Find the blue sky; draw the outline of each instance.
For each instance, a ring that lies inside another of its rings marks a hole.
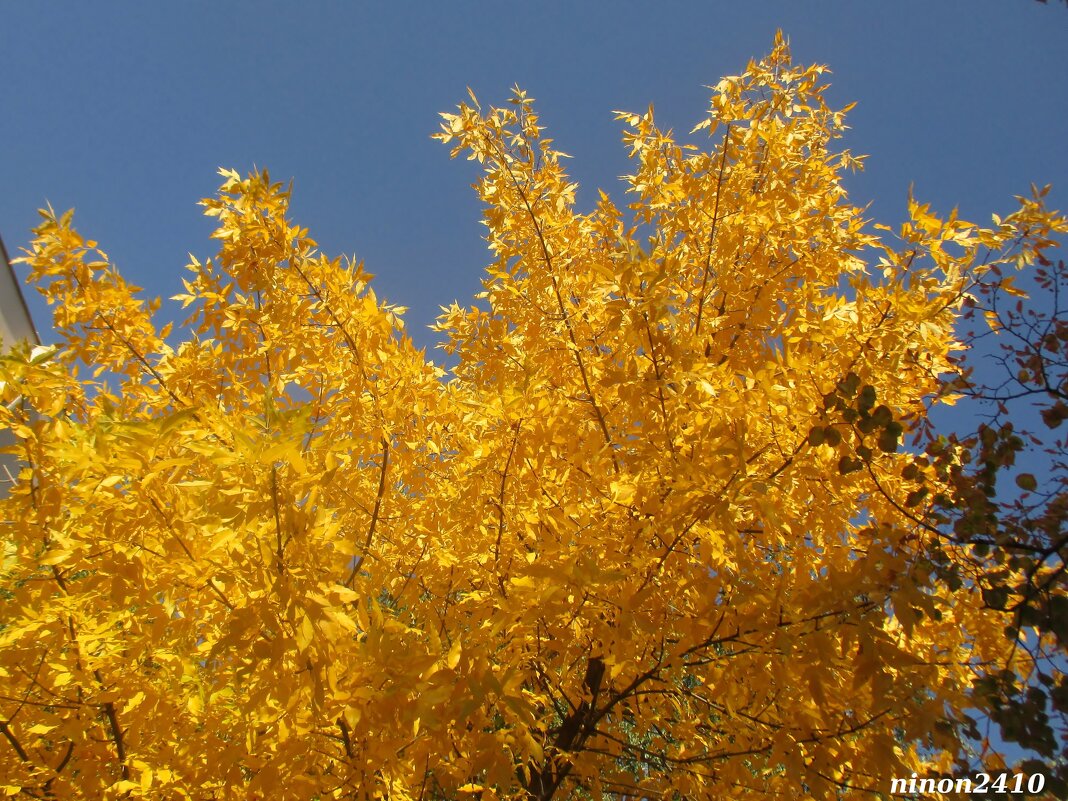
[[[477,178],[473,164],[449,159],[446,147],[430,140],[440,111],[451,110],[471,86],[485,103],[501,103],[516,82],[535,97],[550,134],[574,159],[567,165],[580,184],[579,206],[589,207],[599,187],[620,196],[619,175],[629,171],[612,110],[643,110],[652,101],[662,123],[688,132],[707,106],[708,86],[769,51],[776,27],[789,36],[796,61],[830,65],[833,105],[858,101],[844,147],[870,155],[866,172],[848,181],[855,202],[872,203],[871,216],[891,224],[902,219],[910,182],[920,199],[983,221],[1013,208],[1012,195],[1026,193],[1031,182],[1054,183],[1053,206],[1068,208],[1067,9],[1026,0],[962,0],[958,2],[767,2],[446,3],[344,3],[4,4],[0,24],[5,32],[0,97],[4,118],[0,164],[0,231],[13,255],[28,242],[38,207],[75,208],[79,230],[99,241],[127,278],[155,297],[177,293],[187,254],[212,255],[211,225],[195,203],[217,187],[216,167],[267,167],[277,179],[295,179],[293,215],[331,255],[353,254],[366,261],[380,296],[409,307],[408,328],[421,346],[437,341],[426,328],[442,304],[469,302],[489,258],[481,240],[480,209],[468,185]],[[47,309],[31,290],[28,299],[44,340],[49,340]],[[178,314],[165,303],[164,320]]]

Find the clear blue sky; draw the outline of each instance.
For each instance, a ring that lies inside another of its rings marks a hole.
[[[74,206],[80,231],[98,240],[127,278],[155,297],[175,294],[187,254],[211,255],[210,224],[195,203],[217,188],[216,167],[267,167],[277,179],[295,178],[293,213],[329,255],[355,253],[375,275],[378,294],[410,308],[408,327],[421,346],[436,341],[427,328],[441,304],[469,302],[488,260],[471,183],[477,177],[472,163],[449,160],[446,147],[430,140],[439,111],[450,110],[473,88],[485,103],[501,103],[516,82],[533,96],[581,188],[578,202],[587,208],[599,187],[619,194],[618,175],[628,171],[613,109],[642,110],[652,101],[662,122],[687,132],[707,106],[708,86],[768,51],[777,26],[790,38],[796,61],[826,63],[833,69],[831,103],[858,101],[844,147],[870,155],[867,171],[849,182],[854,201],[873,203],[872,214],[886,222],[900,221],[911,181],[919,199],[987,221],[991,212],[1006,212],[1032,182],[1054,182],[1053,205],[1068,208],[1068,8],[1027,0],[960,0],[956,2],[705,2],[371,3],[4,3],[2,9],[0,230],[13,256],[27,244],[37,209],[49,200],[59,212]],[[47,309],[32,290],[28,298],[43,338],[49,340]],[[178,313],[164,303],[165,320]]]

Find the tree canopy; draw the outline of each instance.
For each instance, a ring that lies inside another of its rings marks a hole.
[[[943,438],[925,451],[933,414],[975,388],[960,379],[961,320],[989,284],[1012,291],[1011,273],[1043,260],[1068,223],[1043,205],[1041,191],[986,228],[909,199],[909,220],[896,231],[870,223],[843,190],[842,175],[862,160],[837,146],[848,112],[827,106],[822,67],[795,66],[781,37],[769,56],[716,85],[695,147],[656,126],[653,112],[618,114],[633,165],[623,206],[603,194],[586,214],[529,97],[519,89],[502,109],[465,103],[444,116],[439,139],[478,164],[491,262],[477,306],[445,306],[437,325],[457,366],[448,375],[405,335],[401,309],[377,298],[362,264],[322,255],[307,229],[287,218],[290,190],[263,173],[224,172],[219,195],[202,203],[217,225],[218,255],[191,263],[180,302],[190,317],[172,331],[65,215],[47,210],[23,261],[53,308],[58,350],[17,348],[0,360],[0,425],[15,431],[23,470],[0,510],[6,549],[0,583],[0,790],[38,798],[260,799],[698,797],[853,799],[889,794],[892,777],[959,775],[984,680],[999,676],[1018,689],[1035,681],[1035,662],[1019,658],[1020,647],[1063,649],[1063,632],[1019,617],[1007,595],[1038,581],[1052,605],[1065,603],[1050,557],[987,566],[974,528],[951,526],[963,509],[972,442]],[[990,749],[977,756],[988,771],[1005,767]]]

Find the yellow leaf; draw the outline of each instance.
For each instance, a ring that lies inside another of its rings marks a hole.
[[[634,483],[627,481],[612,481],[610,487],[613,501],[618,504],[623,505],[629,505],[635,496],[637,489]]]
[[[460,659],[461,653],[461,643],[458,637],[453,642],[448,654],[446,662],[448,668],[453,669],[456,667]]]

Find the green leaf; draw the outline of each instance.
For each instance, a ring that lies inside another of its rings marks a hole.
[[[878,446],[881,451],[885,453],[892,453],[897,451],[898,445],[898,437],[889,429],[884,429],[880,434],[878,440]]]
[[[986,588],[982,590],[983,601],[986,606],[992,609],[999,610],[1003,610],[1008,602],[1009,593],[1007,588],[1003,586],[994,586],[996,587]]]
[[[858,401],[858,408],[863,411],[868,411],[874,406],[876,398],[876,391],[873,385],[868,384],[861,389]]]
[[[843,380],[838,383],[837,387],[838,391],[843,397],[850,398],[854,397],[860,384],[860,377],[851,371]]]
[[[893,420],[893,413],[886,405],[879,405],[872,413],[872,417],[878,427],[885,427],[891,424]]]
[[[845,475],[860,470],[863,466],[863,462],[855,458],[847,456],[843,456],[839,461],[838,468],[840,474]]]
[[[906,497],[905,504],[906,507],[915,507],[925,498],[928,493],[927,488],[922,487],[912,492]]]

